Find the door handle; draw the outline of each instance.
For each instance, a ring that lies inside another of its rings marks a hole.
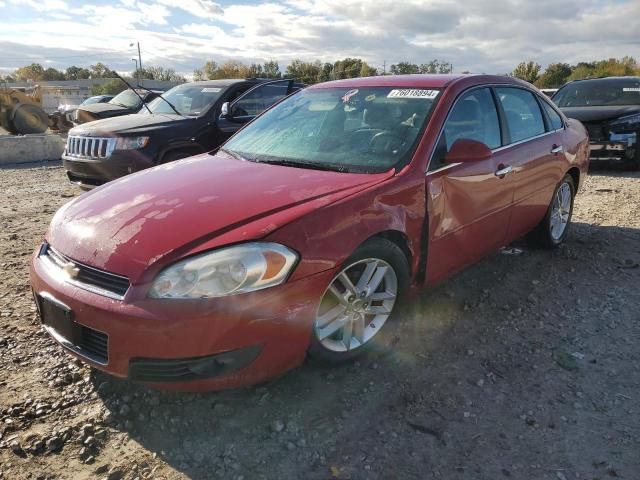
[[[554,144],[551,149],[551,153],[554,154],[559,153],[563,151],[563,146]]]
[[[503,177],[513,172],[513,167],[509,165],[508,166],[500,165],[498,170],[495,172],[495,176],[499,177]]]

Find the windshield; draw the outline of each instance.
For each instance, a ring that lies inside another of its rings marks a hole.
[[[640,105],[640,79],[636,78],[630,78],[628,79],[608,79],[588,81],[582,81],[571,83],[563,87],[554,95],[553,100],[559,107],[602,106]]]
[[[180,114],[188,116],[199,116],[207,112],[212,105],[218,100],[227,87],[219,86],[218,87],[212,86],[193,84],[181,84],[161,95],[172,104]],[[169,104],[160,98],[157,98],[148,104],[152,113],[176,114]]]
[[[86,105],[100,102],[100,100],[104,97],[98,96],[93,96],[95,97],[90,97],[83,101],[82,104],[82,105]]]
[[[125,90],[117,95],[107,103],[118,105],[129,108],[134,108],[140,105],[140,98],[131,90]]]
[[[389,87],[367,87],[358,89],[334,88],[303,90],[285,100],[259,117],[225,144],[223,150],[249,160],[305,167],[357,172],[380,172],[409,161],[426,120],[435,103],[439,90],[433,89],[404,89]]]

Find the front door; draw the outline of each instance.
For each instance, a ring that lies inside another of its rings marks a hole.
[[[495,99],[490,89],[485,87],[473,89],[465,93],[457,100],[447,118],[438,143],[430,162],[427,174],[427,206],[429,214],[429,234],[427,280],[433,282],[449,275],[474,262],[505,244],[509,227],[514,186],[508,167],[509,163],[508,154],[500,150],[503,140]],[[446,164],[443,158],[457,139],[469,139],[482,142],[495,151],[491,158],[468,163]]]
[[[227,115],[222,115],[218,120],[218,127],[221,132],[223,140],[227,139],[243,126],[265,110],[291,93],[293,85],[293,79],[265,82],[249,90],[239,97],[228,106],[228,111]]]

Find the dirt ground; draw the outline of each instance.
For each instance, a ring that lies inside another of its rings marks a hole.
[[[40,330],[28,283],[27,262],[57,208],[80,192],[66,181],[62,167],[0,168],[0,478],[5,479],[313,479],[546,479],[551,480],[640,479],[640,173],[594,171],[577,199],[571,235],[566,245],[554,252],[524,249],[521,254],[497,253],[435,288],[423,291],[394,325],[393,346],[350,365],[329,369],[310,363],[268,384],[240,390],[202,395],[161,393],[96,373],[70,357]]]

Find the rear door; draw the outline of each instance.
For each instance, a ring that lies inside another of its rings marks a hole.
[[[508,160],[500,150],[503,145],[503,136],[495,99],[490,87],[473,88],[457,99],[448,116],[428,168],[427,178],[430,242],[428,249],[428,281],[435,281],[456,271],[504,245],[506,241],[510,219],[514,185],[506,169]],[[468,139],[482,142],[495,152],[491,158],[467,163],[446,164],[443,158],[457,139]]]
[[[514,185],[513,213],[508,237],[510,241],[527,233],[536,226],[546,213],[558,178],[559,158],[562,153],[562,133],[564,126],[558,114],[549,106],[556,117],[550,118],[551,112],[547,113],[541,104],[546,102],[533,92],[523,88],[507,86],[494,88],[503,116],[509,142],[501,151],[508,156],[508,163],[512,170]]]
[[[228,108],[228,114],[219,118],[217,123],[224,140],[228,138],[243,126],[265,110],[283,98],[290,94],[293,90],[293,80],[289,79],[285,80],[279,80],[262,83],[254,87],[246,92],[231,103]]]

